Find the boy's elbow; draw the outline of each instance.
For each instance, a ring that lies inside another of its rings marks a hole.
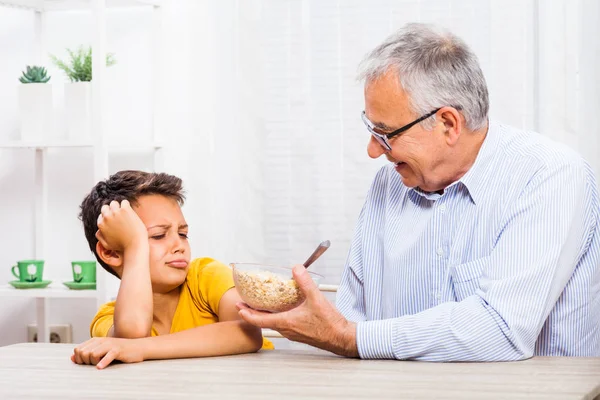
[[[123,327],[119,327],[115,325],[114,333],[116,338],[134,339],[147,337],[151,337],[151,327],[148,327],[142,324],[128,324]]]
[[[263,345],[263,338],[259,331],[258,337],[257,338],[253,338],[252,343],[251,352],[257,352],[262,349]]]
[[[248,325],[250,324],[245,324],[246,334],[249,339],[249,352],[254,353],[259,351],[263,346],[263,340],[262,331],[259,327]]]

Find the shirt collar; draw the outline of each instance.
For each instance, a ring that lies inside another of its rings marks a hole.
[[[445,190],[446,191],[451,187],[460,183],[465,186],[473,202],[476,204],[482,200],[485,187],[489,183],[487,178],[489,169],[492,167],[492,161],[496,152],[500,137],[497,126],[494,122],[490,121],[488,125],[488,131],[474,163],[464,176],[457,181],[448,186]],[[420,196],[433,201],[439,199],[442,195],[435,193],[424,192],[417,187],[410,189]]]
[[[500,136],[499,127],[493,122],[489,122],[486,136],[473,165],[459,181],[466,187],[474,203],[478,204],[483,198],[485,187],[490,184],[489,179],[489,171],[493,166],[493,160],[496,154]]]

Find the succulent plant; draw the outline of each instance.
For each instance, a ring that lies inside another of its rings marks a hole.
[[[64,71],[71,82],[87,82],[92,80],[92,50],[90,46],[86,48],[81,46],[75,51],[68,49],[67,50],[70,60],[65,62],[52,55],[50,57],[54,64],[59,68]],[[106,54],[106,65],[110,66],[116,63],[113,54]]]
[[[45,83],[50,80],[50,76],[47,76],[47,72],[45,68],[40,66],[26,66],[26,71],[22,71],[22,76],[19,78],[20,82],[25,84],[32,83]]]

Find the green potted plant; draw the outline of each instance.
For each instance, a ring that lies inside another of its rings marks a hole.
[[[69,57],[64,61],[53,55],[50,56],[52,61],[59,69],[63,71],[69,80],[65,85],[64,94],[65,106],[67,121],[67,137],[70,139],[81,139],[89,138],[90,134],[91,120],[91,90],[92,70],[92,47],[79,46],[76,50],[66,49]],[[107,54],[106,59],[106,65],[109,66],[116,64],[113,54]]]
[[[47,83],[51,77],[47,75],[47,72],[45,68],[40,66],[26,66],[26,71],[22,71],[22,75],[19,79],[20,82],[25,84],[34,83]]]
[[[46,70],[43,66],[28,65],[19,78],[20,83],[18,93],[20,129],[21,140],[28,142],[39,140],[52,134],[49,131],[53,125],[52,117],[53,113],[52,100],[52,86],[46,83],[51,79]]]

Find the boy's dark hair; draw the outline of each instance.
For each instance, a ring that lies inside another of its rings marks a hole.
[[[120,202],[127,199],[132,206],[136,205],[139,197],[145,195],[161,195],[176,200],[181,207],[185,200],[182,182],[180,178],[164,173],[151,173],[133,170],[124,170],[113,174],[107,179],[96,184],[80,205],[79,219],[82,221],[86,238],[90,248],[103,268],[114,276],[118,277],[115,271],[100,259],[96,251],[96,245],[98,241],[95,235],[98,229],[97,222],[102,206],[114,200]]]

